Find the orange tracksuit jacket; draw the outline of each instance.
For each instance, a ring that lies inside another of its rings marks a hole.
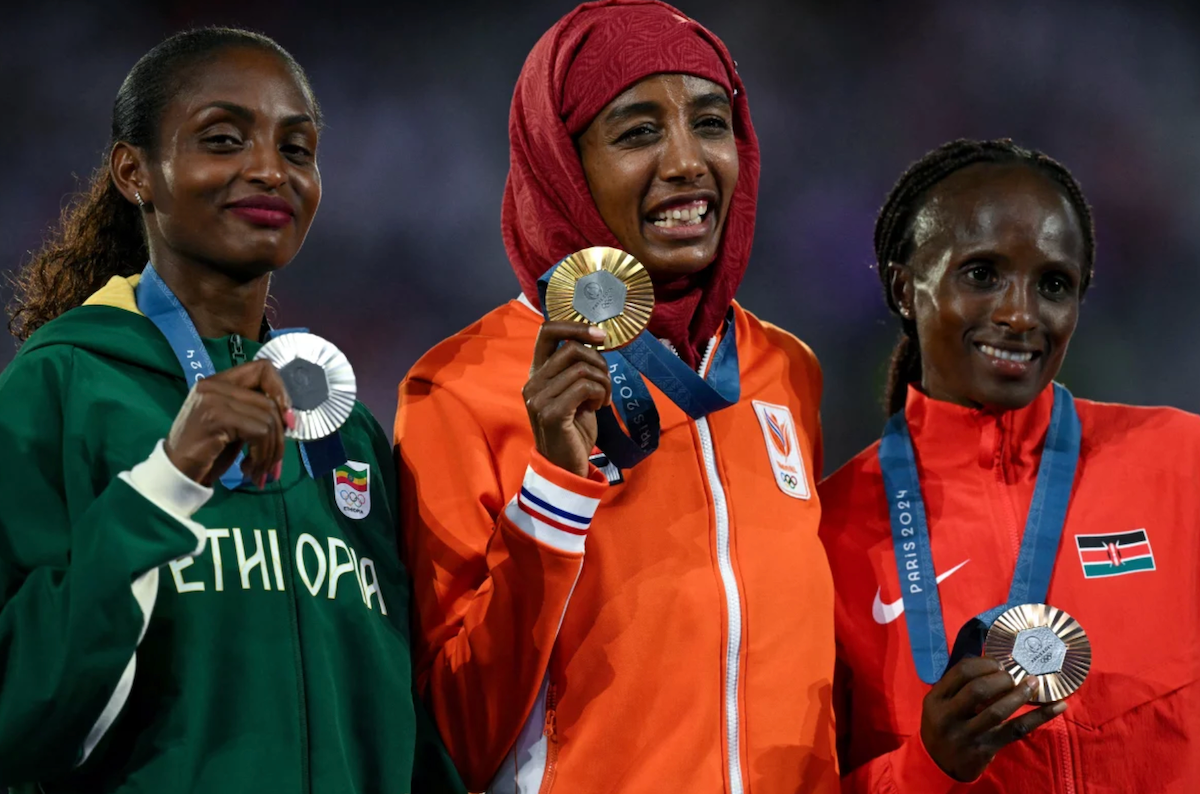
[[[1063,715],[1002,750],[974,785],[955,784],[929,757],[920,738],[921,701],[930,688],[919,680],[911,656],[876,442],[821,484],[822,533],[835,579],[839,670],[835,701],[846,792],[1071,792],[1082,793],[1200,792],[1200,531],[1200,417],[1169,408],[1140,408],[1075,400],[1083,431],[1080,460],[1047,600],[1077,618],[1090,637],[1093,655],[1091,672]],[[949,645],[968,618],[1006,602],[1054,397],[1050,387],[1029,407],[997,415],[932,400],[910,387],[906,410],[916,454]]]
[[[541,316],[524,299],[511,301],[431,350],[401,383],[396,435],[400,459],[405,551],[414,580],[418,687],[431,706],[449,750],[471,790],[587,792],[829,792],[837,790],[831,696],[834,664],[832,583],[817,533],[820,510],[812,472],[819,471],[820,368],[808,347],[735,306],[742,400],[700,421],[692,421],[650,384],[663,423],[659,450],[632,470],[580,477],[554,466],[537,454],[521,391],[528,377]]]

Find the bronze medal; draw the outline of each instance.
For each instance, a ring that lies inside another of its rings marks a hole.
[[[1058,608],[1042,604],[1024,604],[1009,609],[999,616],[987,632],[984,654],[997,660],[1018,684],[1028,676],[1037,676],[1040,685],[1032,697],[1033,702],[1048,703],[1064,699],[1076,691],[1087,677],[1091,664],[1091,644],[1084,629],[1072,616]]]

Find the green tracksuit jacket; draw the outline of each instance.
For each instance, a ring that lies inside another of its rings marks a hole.
[[[51,792],[254,792],[394,792],[455,790],[438,743],[414,709],[409,652],[409,583],[395,550],[395,487],[390,441],[361,403],[341,430],[355,481],[369,480],[366,491],[335,489],[335,475],[307,476],[296,443],[288,440],[280,482],[233,492],[220,486],[189,520],[159,507],[125,474],[147,458],[166,435],[188,391],[177,358],[153,324],[135,310],[131,280],[116,279],[86,304],[35,332],[0,378],[0,664],[0,787]],[[218,371],[233,366],[233,337],[204,342]],[[414,783],[414,756],[435,782]],[[243,342],[244,355],[251,359],[260,345]]]

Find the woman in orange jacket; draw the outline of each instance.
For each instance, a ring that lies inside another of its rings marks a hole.
[[[819,539],[814,473],[820,470],[820,370],[808,347],[732,302],[750,257],[760,159],[744,89],[725,46],[713,34],[665,3],[627,1],[586,3],[567,15],[538,41],[518,78],[510,120],[511,164],[502,213],[503,241],[523,293],[428,352],[401,384],[396,433],[401,465],[405,552],[415,580],[418,684],[469,787],[522,792],[828,792],[837,790],[830,697],[834,659],[832,586]],[[644,350],[690,385],[672,398],[649,383],[659,427],[658,448],[636,465],[606,458],[594,448],[611,399],[626,409],[636,373],[592,348],[605,337],[585,324],[543,321],[537,281],[565,257],[588,246],[618,246],[646,265],[656,299]]]
[[[821,484],[822,538],[829,554],[837,595],[838,670],[835,700],[845,790],[856,792],[1194,792],[1200,789],[1200,653],[1199,498],[1194,481],[1200,462],[1200,418],[1173,409],[1132,407],[1078,400],[1052,381],[1062,364],[1093,271],[1094,245],[1091,212],[1073,176],[1056,161],[1003,140],[947,143],[914,164],[893,189],[876,224],[875,247],[886,301],[900,320],[904,335],[894,357],[887,401],[892,416],[882,438]],[[986,626],[1001,610],[1025,602],[1047,603],[1076,618],[1091,639],[1091,671],[1076,693],[1056,702],[1052,691],[1039,698],[1035,676],[1015,678],[991,657],[969,654],[957,662],[948,652],[961,626]]]

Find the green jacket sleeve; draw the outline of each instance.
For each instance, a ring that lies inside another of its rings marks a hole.
[[[120,476],[98,486],[66,477],[63,458],[85,448],[77,439],[64,438],[64,403],[68,388],[87,389],[87,384],[71,384],[73,348],[59,345],[20,354],[0,377],[0,450],[7,469],[0,478],[0,786],[21,784],[62,774],[81,762],[84,744],[112,702],[117,686],[131,664],[153,604],[154,589],[139,602],[134,595],[133,582],[164,563],[197,552],[197,537],[181,521],[157,507]]]

